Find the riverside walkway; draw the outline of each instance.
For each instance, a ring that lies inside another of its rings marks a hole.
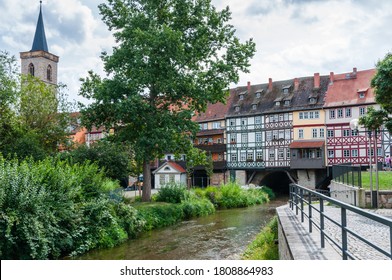
[[[342,259],[340,250],[327,239],[325,243],[325,248],[321,249],[320,240],[320,233],[318,229],[314,227],[312,233],[308,233],[308,220],[306,216],[302,224],[300,213],[298,216],[288,205],[277,208],[277,212],[285,235],[286,240],[289,245],[291,255],[295,259],[310,260],[314,259],[318,260]],[[390,243],[390,232],[389,227],[349,211],[347,213],[347,226],[354,230],[371,242],[383,248],[387,251],[391,252]],[[348,248],[356,260],[389,260],[389,258],[369,246],[363,242],[349,235],[348,238]],[[341,243],[342,237],[342,229],[326,219],[325,224],[325,232],[334,239],[337,243]],[[341,217],[340,208],[332,206],[324,206],[324,212],[335,221],[340,222]],[[392,209],[372,209],[367,211],[392,219]],[[317,221],[317,214],[312,218]],[[307,211],[306,206],[303,210]]]

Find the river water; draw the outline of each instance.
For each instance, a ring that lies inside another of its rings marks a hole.
[[[81,259],[118,260],[195,260],[199,259],[208,260],[240,259],[241,255],[248,245],[275,214],[275,208],[288,202],[286,197],[273,200],[267,204],[245,208],[224,210],[218,211],[214,214],[206,217],[202,217],[182,222],[176,225],[153,231],[142,234],[138,239],[131,240],[114,248],[97,250],[94,250],[77,258]]]

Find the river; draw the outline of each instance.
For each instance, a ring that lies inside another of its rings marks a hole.
[[[101,260],[181,260],[195,260],[199,259],[208,260],[240,259],[241,255],[248,245],[275,214],[276,207],[287,203],[287,197],[283,197],[262,205],[238,209],[220,210],[211,216],[197,218],[190,220],[184,221],[176,225],[156,230],[142,234],[138,239],[130,240],[114,248],[95,250],[76,258],[90,260],[94,259]]]

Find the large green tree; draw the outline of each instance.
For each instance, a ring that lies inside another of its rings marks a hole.
[[[21,158],[32,156],[37,159],[41,159],[50,154],[57,152],[58,145],[63,143],[67,138],[67,128],[69,124],[69,113],[72,108],[72,104],[68,101],[62,85],[58,86],[48,85],[41,81],[37,78],[30,75],[20,75],[19,70],[17,66],[15,57],[11,56],[6,52],[0,52],[0,153]]]
[[[362,124],[366,127],[373,130],[378,129],[384,124],[391,134],[392,132],[392,117],[391,119],[392,111],[392,53],[387,53],[383,59],[379,61],[376,65],[376,73],[371,82],[371,86],[373,87],[375,92],[376,102],[381,105],[381,109],[379,110],[372,109],[368,111],[367,116],[361,117],[360,122]]]
[[[238,82],[240,71],[248,72],[249,62],[255,51],[255,45],[252,39],[243,43],[235,36],[235,29],[228,23],[232,17],[228,7],[218,12],[209,0],[110,0],[105,4],[99,5],[100,12],[106,24],[113,33],[117,43],[112,54],[102,53],[107,78],[102,78],[92,72],[83,81],[80,94],[94,102],[82,108],[84,123],[89,127],[94,125],[114,128],[119,141],[130,141],[135,150],[137,159],[143,163],[144,184],[142,199],[147,202],[151,196],[150,161],[169,151],[176,152],[187,146],[190,136],[198,130],[198,126],[192,120],[193,113],[204,111],[208,103],[224,102],[228,93],[227,89],[232,82]]]

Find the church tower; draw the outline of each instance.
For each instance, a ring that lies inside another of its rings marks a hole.
[[[34,38],[31,51],[26,52],[20,52],[21,64],[21,74],[29,74],[35,76],[43,81],[48,84],[57,85],[57,68],[59,57],[49,52],[45,34],[45,32],[42,14],[42,1],[40,1],[40,9]]]

